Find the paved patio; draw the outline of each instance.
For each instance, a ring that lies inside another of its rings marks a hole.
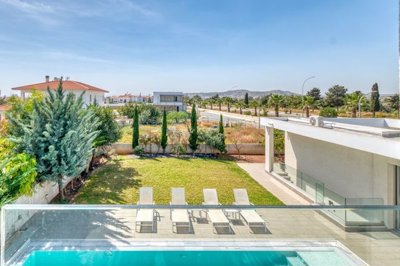
[[[308,205],[311,203],[293,191],[270,175],[264,171],[265,163],[238,163],[238,166],[244,170],[255,180],[261,185],[284,203],[287,205]]]
[[[74,243],[81,243],[94,240],[116,242],[127,245],[132,241],[141,240],[171,239],[176,240],[210,239],[228,241],[252,240],[257,241],[281,240],[286,241],[292,240],[299,241],[327,241],[338,240],[362,259],[371,265],[399,265],[400,257],[400,237],[390,232],[376,232],[354,233],[345,232],[316,211],[312,210],[281,209],[277,208],[265,209],[256,209],[267,223],[267,233],[260,230],[253,231],[241,220],[231,220],[232,233],[223,230],[216,234],[211,225],[199,211],[195,209],[193,220],[193,234],[185,230],[178,233],[173,233],[169,209],[159,209],[155,232],[151,233],[148,228],[142,228],[142,232],[135,232],[135,224],[136,210],[124,208],[115,210],[50,210],[37,212],[26,227],[14,237],[10,243],[7,255],[13,254],[16,248],[20,248],[29,238],[32,244],[36,241],[48,242],[53,241],[77,241]]]

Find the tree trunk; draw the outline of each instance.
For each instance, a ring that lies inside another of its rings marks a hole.
[[[373,110],[372,113],[372,117],[375,118],[375,114],[376,116],[375,111],[376,110]]]
[[[279,117],[279,107],[277,104],[275,107],[275,116],[278,117]]]
[[[63,176],[61,175],[59,175],[57,181],[58,181],[58,185],[60,197],[60,199],[62,202],[65,198],[63,187]]]
[[[219,111],[221,111],[221,104],[219,104]]]
[[[357,114],[357,109],[356,108],[352,108],[352,118],[356,118]]]
[[[242,114],[242,107],[239,107],[240,114]]]
[[[253,107],[256,109],[254,109],[255,111],[255,116],[257,116],[257,107]]]
[[[213,105],[211,103],[210,106],[211,110],[213,110]]]
[[[306,107],[306,117],[308,118],[310,115],[310,109],[307,105]]]
[[[230,104],[228,102],[227,107],[229,113],[230,111]]]

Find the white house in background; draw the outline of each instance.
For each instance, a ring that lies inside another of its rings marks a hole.
[[[6,119],[5,113],[12,108],[11,107],[10,105],[0,105],[0,121]]]
[[[146,103],[151,102],[151,96],[142,96],[141,94],[137,95],[135,95],[128,93],[124,93],[126,94],[115,96],[111,96],[107,97],[108,101],[106,101],[110,104],[116,104],[135,103]]]
[[[80,82],[71,80],[63,80],[63,89],[68,93],[74,93],[78,98],[84,91],[83,99],[86,105],[90,105],[91,104],[96,103],[100,105],[104,105],[105,99],[105,94],[109,91]],[[42,91],[47,93],[47,88],[50,88],[52,90],[57,90],[59,83],[59,79],[56,78],[52,81],[50,81],[49,76],[45,76],[45,82],[33,84],[12,88],[12,90],[16,90],[21,92],[21,98],[26,99],[31,94],[32,90]]]
[[[277,179],[311,201],[322,205],[400,205],[400,120],[388,119],[356,119],[311,117],[310,119],[300,118],[262,118],[261,123],[265,128],[265,170]],[[391,214],[398,217],[388,217],[387,212],[380,217],[367,217],[372,213],[341,213],[337,211],[331,214],[346,225],[359,224],[363,222],[382,223],[400,229],[400,215]],[[284,159],[280,163],[274,159],[274,129],[285,131]]]
[[[186,107],[183,101],[183,96],[184,96],[182,92],[154,92],[153,95],[153,104],[156,106],[160,107],[161,109],[165,109],[168,111],[185,111]]]

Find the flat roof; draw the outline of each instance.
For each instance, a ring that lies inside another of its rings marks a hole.
[[[376,118],[377,119],[351,118],[330,118],[314,117],[306,118],[287,117],[283,118],[261,118],[261,125],[267,127],[271,127],[299,135],[323,141],[380,155],[400,160],[400,120]]]

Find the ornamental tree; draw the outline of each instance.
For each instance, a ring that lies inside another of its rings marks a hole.
[[[135,149],[138,145],[139,147],[139,119],[138,110],[136,106],[134,112],[133,125],[132,144],[132,148]]]
[[[375,113],[380,110],[380,97],[378,85],[377,83],[374,83],[371,89],[371,106],[372,116],[375,117]]]
[[[62,87],[62,80],[60,80],[59,86],[55,92],[48,89],[49,96],[42,101],[33,100],[33,111],[30,117],[29,123],[18,117],[14,116],[10,116],[11,123],[19,128],[23,131],[23,135],[11,137],[15,141],[20,149],[36,158],[39,180],[57,181],[61,199],[64,200],[63,183],[64,177],[74,177],[79,175],[87,166],[91,158],[93,147],[93,143],[99,132],[95,129],[99,127],[98,120],[91,110],[84,109],[82,95],[77,98],[74,94],[70,93],[66,95]]]
[[[161,139],[161,146],[163,150],[163,153],[165,153],[165,150],[167,146],[168,137],[167,134],[167,116],[166,111],[164,108],[162,122]]]
[[[189,140],[189,146],[193,152],[193,153],[197,150],[198,146],[198,142],[197,121],[196,107],[194,103],[192,106],[191,115],[191,124]]]

